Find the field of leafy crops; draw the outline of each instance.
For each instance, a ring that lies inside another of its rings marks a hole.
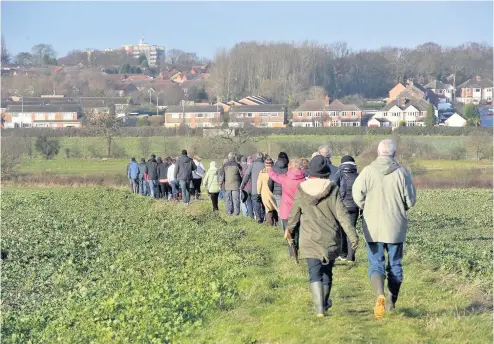
[[[130,194],[125,190],[79,188],[39,189],[3,189],[2,200],[2,339],[4,343],[52,342],[75,343],[122,343],[126,342],[159,343],[178,341],[185,336],[191,336],[217,313],[237,308],[243,297],[238,285],[255,284],[256,279],[269,278],[268,289],[251,291],[263,302],[272,303],[280,285],[288,288],[296,276],[301,275],[302,288],[307,287],[305,266],[294,271],[277,265],[264,277],[255,273],[256,269],[265,269],[273,259],[273,251],[285,259],[286,251],[278,232],[242,219],[225,219],[209,212],[209,202],[196,203],[187,208],[180,204],[172,206]],[[416,265],[440,268],[438,273],[457,272],[467,282],[478,281],[488,292],[492,278],[492,192],[488,190],[419,190],[417,205],[410,213],[410,227],[405,256]],[[358,282],[367,286],[365,267],[360,263]],[[409,320],[398,317],[394,326],[405,326]],[[365,265],[364,250],[361,246],[358,258]],[[283,272],[287,278],[277,282],[273,279]],[[310,316],[310,307],[306,305],[301,312]],[[406,279],[415,280],[421,276],[406,275]],[[291,299],[282,302],[285,313],[286,302],[295,302]],[[243,281],[249,273],[249,282]],[[358,321],[369,321],[364,317]]]
[[[492,213],[492,191],[487,189],[462,189],[460,190],[421,190],[417,198],[417,205],[410,212],[409,230],[407,240],[408,247],[414,250],[431,264],[457,273],[470,280],[478,280],[486,290],[492,288],[493,269],[492,262],[493,258],[492,235],[493,218]]]
[[[216,214],[204,215],[198,220],[193,214],[187,218],[181,216],[185,208],[177,206],[177,213],[166,212],[150,199],[143,199],[118,190],[61,189],[51,190],[16,190],[2,191],[2,255],[9,254],[3,261],[2,292],[2,343],[25,343],[32,338],[35,342],[54,343],[63,338],[62,342],[125,342],[128,338],[135,342],[148,342],[163,343],[171,340],[178,331],[182,332],[199,323],[208,309],[228,308],[234,298],[235,282],[239,276],[237,266],[248,259],[249,252],[241,252],[236,245],[243,233],[228,226]]]

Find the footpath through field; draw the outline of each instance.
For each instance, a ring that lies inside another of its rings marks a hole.
[[[404,263],[405,278],[396,311],[387,313],[384,320],[374,320],[372,314],[375,297],[367,277],[367,260],[362,236],[357,257],[358,264],[353,266],[338,262],[333,271],[334,284],[331,294],[333,305],[328,317],[321,319],[314,316],[306,263],[301,261],[299,267],[288,256],[288,252],[278,228],[257,225],[243,219],[228,220],[232,225],[246,229],[248,241],[259,248],[259,254],[264,264],[247,268],[245,277],[239,284],[240,299],[235,308],[214,314],[204,327],[193,332],[187,338],[180,338],[179,342],[202,343],[492,343],[492,299],[474,285],[459,281],[458,277],[442,271],[435,271],[421,261],[418,251],[406,252]]]

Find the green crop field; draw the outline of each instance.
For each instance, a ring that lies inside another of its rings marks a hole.
[[[278,229],[256,224],[243,218],[233,218],[211,213],[209,201],[193,202],[190,207],[132,195],[128,191],[103,188],[68,188],[38,189],[32,188],[4,188],[2,198],[2,342],[7,343],[169,343],[314,343],[318,342],[349,343],[492,343],[492,191],[479,189],[418,191],[417,205],[410,213],[410,224],[404,263],[405,278],[397,309],[378,322],[372,318],[374,296],[367,278],[364,243],[360,243],[355,266],[337,264],[334,270],[333,305],[328,318],[319,319],[312,315],[312,306],[305,261],[297,266],[287,256],[287,250]]]

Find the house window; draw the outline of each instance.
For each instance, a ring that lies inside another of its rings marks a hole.
[[[348,116],[347,115],[347,112],[345,111],[344,111],[340,114],[344,117]]]
[[[340,122],[338,121],[331,121],[331,126],[338,127],[336,126],[340,126]]]
[[[386,113],[385,111],[383,114],[384,117],[387,117],[388,115],[387,111]]]
[[[303,113],[301,112],[299,112],[298,115],[299,118],[303,117]]]
[[[474,92],[479,92],[482,90],[480,89],[474,89]]]
[[[176,119],[181,118],[181,114],[179,113],[172,113],[172,118]]]
[[[198,113],[197,115],[196,113],[196,118],[200,118],[204,117],[202,113]]]
[[[217,113],[208,113],[207,116],[209,118],[214,118],[216,114]]]
[[[308,112],[308,117],[312,117],[312,112]]]
[[[352,111],[351,114],[351,116],[356,116],[356,112],[354,111]]]
[[[315,127],[322,127],[322,122],[317,121],[313,124],[315,124]]]
[[[322,116],[322,112],[316,112],[315,115],[315,117],[321,117]]]
[[[45,118],[45,114],[43,113],[36,113],[35,118],[37,120],[44,120]]]
[[[277,113],[271,113],[270,116],[273,117],[277,117],[280,115]]]
[[[71,113],[64,113],[63,119],[66,120],[73,120],[73,114]]]
[[[55,120],[56,118],[55,113],[48,113],[48,120]]]
[[[490,88],[486,89],[487,94],[488,93],[491,93],[493,91],[491,90],[493,89]]]
[[[266,117],[270,116],[270,113],[264,112],[260,112],[259,115],[259,117]]]

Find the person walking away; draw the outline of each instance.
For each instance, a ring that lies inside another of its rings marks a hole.
[[[255,158],[252,163],[249,167],[243,178],[242,183],[239,189],[244,189],[250,180],[252,186],[251,191],[251,196],[253,205],[253,209],[256,219],[258,223],[263,223],[265,218],[265,211],[264,206],[262,202],[261,196],[257,193],[257,184],[258,178],[260,171],[264,169],[264,156],[262,152],[258,152]]]
[[[275,182],[281,184],[282,190],[282,194],[281,203],[279,208],[280,228],[283,235],[286,229],[290,212],[293,205],[293,201],[299,184],[305,181],[305,176],[301,168],[299,160],[294,160],[289,163],[287,172],[283,174],[278,174],[274,168],[268,171],[269,178]],[[299,232],[298,227],[293,230],[294,247],[298,247]],[[293,252],[289,250],[291,256],[293,256]]]
[[[169,193],[169,195],[168,199],[171,200],[178,200],[178,194],[177,196],[178,190],[178,184],[176,179],[175,178],[175,168],[176,160],[174,159],[169,159],[171,160],[171,164],[168,168],[167,177],[169,184],[171,188],[171,193]]]
[[[357,166],[353,157],[349,156],[344,156],[341,160],[341,164],[338,169],[338,170],[334,176],[334,182],[339,188],[340,197],[349,213],[351,222],[354,227],[356,226],[360,211],[353,199],[352,191],[353,185],[358,175],[357,170]],[[346,235],[344,231],[342,231],[342,253],[340,257],[343,261],[355,262],[355,252],[351,247],[351,243]]]
[[[188,206],[190,202],[190,185],[192,178],[192,172],[196,170],[196,166],[193,161],[188,155],[187,150],[182,150],[182,155],[178,159],[175,168],[175,178],[179,181],[180,189],[181,189],[183,202]]]
[[[338,170],[338,168],[332,164],[331,159],[331,158],[333,154],[329,146],[320,146],[318,152],[320,155],[326,158],[328,165],[331,171],[331,175],[330,177],[334,175]]]
[[[158,174],[157,170],[158,164],[156,158],[157,157],[153,154],[147,163],[148,183],[150,195],[153,198],[155,198],[155,189],[157,185],[158,178]]]
[[[162,196],[161,187],[159,179],[160,179],[159,174],[160,167],[163,163],[163,161],[161,157],[159,157],[155,160],[157,160],[157,179],[155,189],[155,194],[156,198],[160,198],[164,197]]]
[[[389,311],[395,308],[403,278],[403,270],[401,262],[403,257],[403,246],[406,237],[407,223],[407,211],[416,204],[416,192],[410,173],[395,160],[396,148],[395,142],[390,139],[385,139],[378,144],[378,157],[369,165],[364,168],[354,182],[352,190],[353,199],[359,208],[363,210],[363,231],[366,242],[369,265],[368,274],[377,296],[374,312],[375,318],[383,318],[385,311]],[[386,273],[388,284],[388,304],[384,292],[384,285]],[[386,250],[388,262],[386,267],[385,252]]]
[[[224,183],[223,178],[224,170],[224,166],[228,161],[228,159],[224,159],[221,166],[218,170],[218,180],[220,183],[220,188],[219,199],[224,200]]]
[[[228,155],[228,161],[223,165],[222,178],[222,184],[224,184],[224,193],[225,203],[227,215],[231,215],[238,216],[240,213],[240,194],[241,190],[240,186],[242,181],[241,170],[242,172],[242,167],[236,161],[235,153],[231,152]]]
[[[273,164],[273,160],[269,157],[265,162],[265,167],[259,174],[257,182],[257,194],[261,195],[261,199],[265,209],[266,213],[266,220],[269,226],[276,226],[278,219],[277,211],[278,210],[274,196],[269,187],[269,170],[272,169]]]
[[[138,186],[139,170],[139,166],[136,161],[136,160],[133,156],[128,166],[128,177],[130,181],[131,185],[131,189],[132,193],[138,193]]]
[[[275,163],[272,169],[278,174],[285,174],[288,170],[288,166],[289,160],[288,155],[284,152],[280,152],[278,155],[278,159]],[[273,193],[278,209],[279,209],[281,205],[282,191],[282,185],[270,179],[268,184],[270,189]]]
[[[146,196],[147,184],[145,177],[147,174],[147,166],[144,158],[141,158],[139,165],[139,174],[138,178],[139,182],[139,193],[144,196]]]
[[[211,199],[212,204],[214,212],[219,210],[218,205],[218,198],[220,190],[220,183],[218,180],[218,170],[216,167],[216,162],[211,160],[210,166],[204,177],[202,181],[204,187],[207,191]]]
[[[339,222],[350,239],[353,247],[357,247],[358,239],[356,231],[350,222],[348,213],[340,198],[337,186],[328,179],[331,173],[326,159],[322,156],[316,156],[310,162],[310,178],[298,185],[285,234],[285,239],[291,239],[295,227],[300,225],[299,257],[305,259],[308,265],[309,279],[317,317],[324,317],[328,309],[332,307],[330,296],[333,278],[332,271],[336,257],[339,255],[341,237],[338,225]]]
[[[168,172],[169,164],[167,159],[164,160],[166,161],[162,161],[162,163],[158,165],[158,177],[159,181],[160,193],[161,198],[163,198],[167,199],[168,197]]]
[[[195,199],[198,200],[200,199],[201,187],[202,179],[204,176],[206,171],[202,163],[201,164],[201,159],[198,155],[194,156],[193,160],[196,166],[196,169],[192,174],[193,179],[192,180],[194,188],[195,194]]]
[[[241,189],[247,193],[247,198],[244,203],[243,201],[241,204],[241,208],[243,215],[243,216],[247,216],[253,219],[254,219],[254,215],[252,201],[252,193],[251,195],[252,187],[252,183],[250,179],[249,182],[243,187],[245,188]],[[245,176],[249,167],[252,163],[252,157],[248,156],[250,157],[243,156],[241,160],[242,174],[242,181]]]

